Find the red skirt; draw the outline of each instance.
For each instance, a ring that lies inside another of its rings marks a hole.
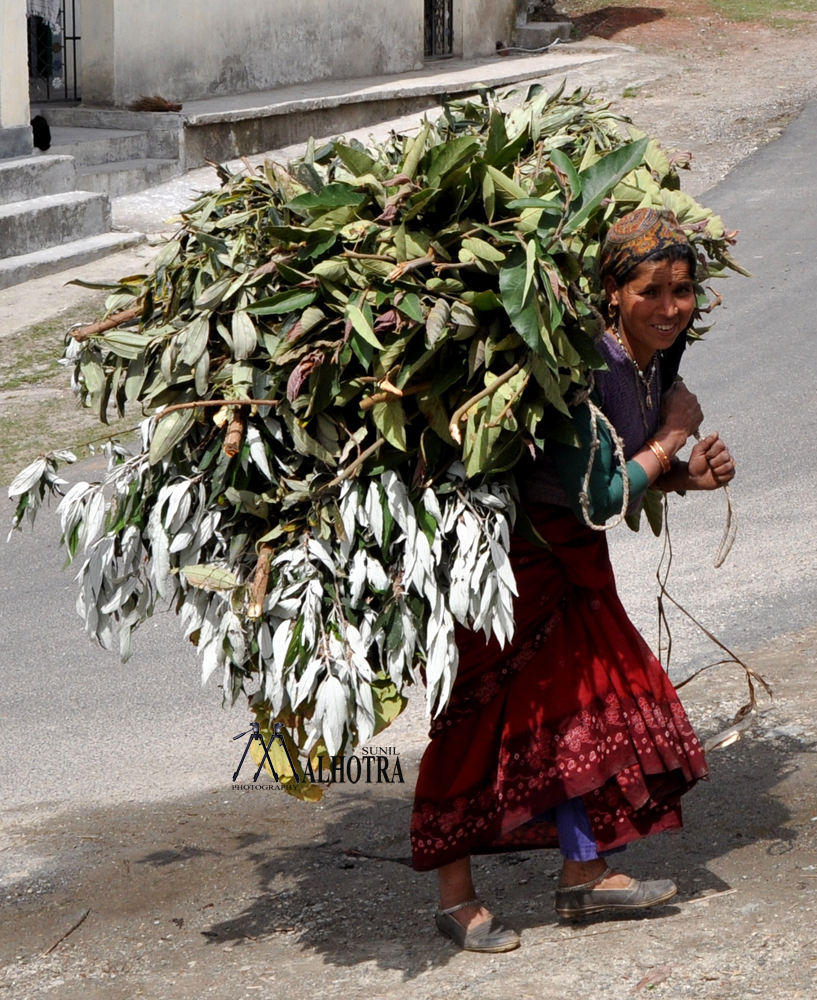
[[[538,532],[550,543],[549,551],[514,535],[510,555],[520,595],[515,602],[516,638],[503,650],[494,637],[486,643],[483,634],[458,628],[459,670],[448,709],[432,722],[431,739],[421,762],[411,826],[414,869],[431,870],[476,853],[558,846],[555,825],[545,814],[564,800],[582,795],[599,850],[610,849],[658,832],[682,826],[680,797],[708,772],[701,746],[674,689],[661,666],[627,616],[617,594],[605,536],[584,526],[568,508],[531,504],[527,512]]]

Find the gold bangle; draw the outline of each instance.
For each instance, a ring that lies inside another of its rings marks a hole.
[[[659,462],[662,474],[668,473],[671,468],[671,462],[660,443],[655,440],[648,440],[647,444]]]

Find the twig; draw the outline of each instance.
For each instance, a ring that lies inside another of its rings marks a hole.
[[[68,937],[79,928],[91,912],[89,907],[74,925],[59,938],[47,951],[43,953],[42,957],[45,957],[49,955]]]
[[[155,419],[158,421],[174,411],[198,408],[231,406],[235,407],[254,406],[265,406],[269,407],[278,405],[279,400],[240,399],[236,400],[227,399],[215,400],[210,399],[176,404],[168,407],[155,415]]]
[[[424,391],[430,387],[431,383],[427,382],[419,383],[414,386],[404,389],[400,389],[392,384],[387,380],[381,380],[379,384],[384,390],[362,400],[359,407],[364,410],[369,409],[379,402],[386,402],[391,399],[404,397],[416,394]]]
[[[349,857],[362,859],[383,861],[400,864],[412,867],[412,861],[408,858],[394,858],[365,852],[350,848],[342,851],[341,853]]]
[[[389,275],[387,281],[392,282],[417,269],[433,264],[435,260],[434,254],[431,253],[423,257],[400,263],[399,263]]]
[[[511,410],[515,402],[520,398],[530,381],[532,373],[529,373],[526,377],[518,391],[514,393],[508,403],[495,420],[491,421],[485,425],[488,428],[493,428],[499,426]]]
[[[457,444],[462,444],[462,439],[459,424],[469,409],[484,398],[492,394],[522,369],[522,363],[516,363],[504,373],[496,378],[490,385],[469,399],[453,413],[449,425],[449,432]]]
[[[385,443],[385,439],[381,437],[376,440],[372,445],[367,448],[334,479],[321,488],[321,492],[338,485],[346,479],[350,477],[355,470],[369,457],[377,451]]]
[[[70,336],[78,342],[82,342],[92,337],[117,327],[140,316],[143,310],[143,305],[139,304],[105,319],[84,327],[71,331]]]
[[[392,264],[396,264],[394,258],[382,255],[362,253],[349,250],[345,250],[342,255],[348,258],[358,260],[371,260],[385,262]]]
[[[736,887],[721,891],[707,894],[686,901],[687,905],[704,901],[737,893],[738,889]]]

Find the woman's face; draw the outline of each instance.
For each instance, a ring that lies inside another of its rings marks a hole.
[[[620,288],[609,275],[605,283],[609,304],[617,308],[621,321],[619,330],[622,340],[641,370],[645,369],[656,351],[669,348],[691,321],[696,302],[689,266],[686,261],[667,261],[657,262],[645,261],[638,265],[629,281]]]

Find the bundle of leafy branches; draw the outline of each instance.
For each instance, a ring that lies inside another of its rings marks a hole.
[[[505,113],[491,94],[453,103],[412,137],[394,135],[381,147],[336,140],[284,168],[273,163],[233,176],[220,167],[221,188],[205,193],[183,213],[183,225],[157,256],[151,273],[122,279],[108,299],[108,318],[69,336],[67,353],[81,398],[105,420],[110,405],[143,410],[138,453],[111,442],[106,480],[74,485],[59,505],[64,545],[80,563],[78,608],[91,635],[129,656],[132,632],[163,601],[171,601],[202,658],[204,679],[219,670],[227,699],[247,693],[266,734],[276,720],[286,724],[290,746],[311,754],[336,754],[370,738],[403,709],[407,685],[423,680],[430,712],[445,707],[456,672],[455,621],[505,642],[513,633],[514,580],[507,553],[518,510],[513,471],[522,456],[552,437],[573,441],[570,397],[602,363],[593,343],[604,330],[598,306],[598,251],[609,224],[639,205],[673,211],[699,254],[698,309],[705,313],[718,298],[703,283],[734,265],[721,220],[680,191],[675,165],[661,149],[584,92],[547,94],[535,86],[522,104]],[[56,468],[64,454],[40,458],[13,483],[17,525],[62,484]]]

